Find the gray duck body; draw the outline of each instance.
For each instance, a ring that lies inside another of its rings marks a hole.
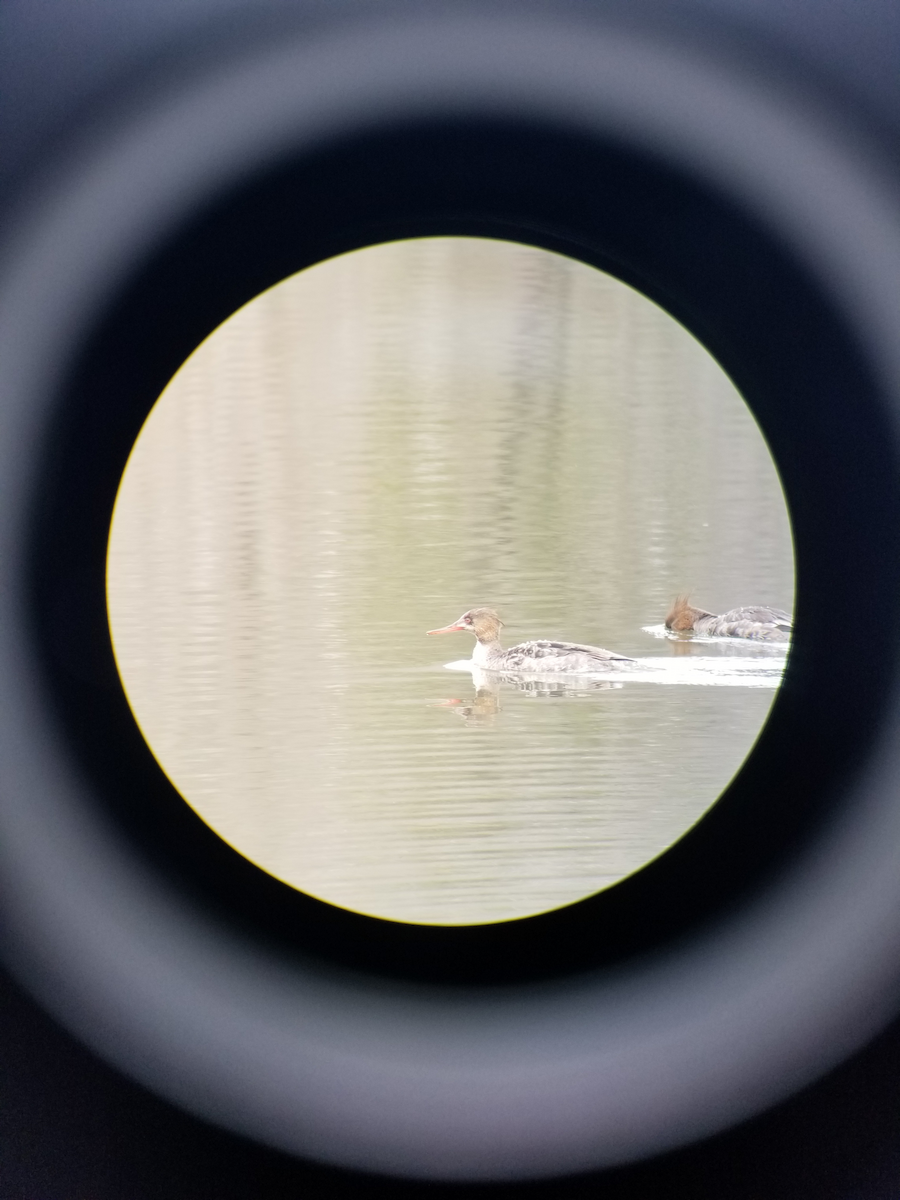
[[[503,672],[510,674],[596,674],[619,670],[633,663],[633,659],[596,646],[552,640],[535,640],[522,643],[507,650],[503,649],[499,639],[502,623],[494,609],[480,607],[468,611],[456,622],[445,628],[429,631],[429,635],[461,631],[472,632],[477,640],[471,660],[483,670]]]
[[[714,614],[688,605],[686,597],[677,597],[665,623],[667,628],[676,632],[694,632],[706,636],[729,637],[770,642],[788,642],[791,638],[793,622],[791,615],[782,610],[768,606],[751,606],[733,609],[721,614]]]

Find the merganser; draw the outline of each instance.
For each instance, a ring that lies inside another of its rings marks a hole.
[[[506,672],[514,674],[538,674],[564,672],[587,674],[614,670],[635,660],[595,646],[545,640],[536,640],[523,643],[503,651],[498,635],[503,624],[495,610],[485,607],[480,607],[468,611],[454,623],[443,628],[428,631],[429,636],[466,630],[476,636],[476,644],[472,659],[475,664],[485,670]]]
[[[718,615],[690,606],[686,596],[677,596],[665,621],[666,628],[674,632],[694,632],[709,636],[731,637],[774,642],[786,642],[790,640],[793,621],[791,616],[782,610],[765,606],[753,606],[731,610],[723,614]]]

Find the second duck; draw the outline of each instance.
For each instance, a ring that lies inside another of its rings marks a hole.
[[[792,617],[782,610],[766,606],[752,606],[734,609],[722,614],[714,614],[690,605],[686,596],[680,596],[675,599],[672,609],[665,619],[665,625],[668,630],[679,633],[697,633],[702,635],[774,642],[789,642],[792,631]]]

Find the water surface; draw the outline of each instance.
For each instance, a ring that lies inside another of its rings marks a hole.
[[[456,923],[505,919],[556,907],[607,886],[665,850],[713,804],[758,736],[780,679],[786,648],[665,637],[661,624],[675,593],[687,591],[710,612],[753,602],[793,607],[793,558],[784,500],[767,449],[746,407],[718,365],[675,321],[631,289],[582,264],[536,249],[496,241],[450,238],[394,243],[319,264],[257,298],[211,336],[176,376],[150,416],[126,472],[112,527],[108,599],[118,664],[137,719],[160,762],[186,799],[219,834],[270,873],[333,903],[401,920]],[[641,660],[629,677],[580,681],[503,680],[445,667],[470,657],[470,634],[427,639],[425,633],[484,603],[500,610],[507,644],[540,636],[598,644]]]

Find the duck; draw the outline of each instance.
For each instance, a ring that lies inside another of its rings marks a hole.
[[[428,636],[463,631],[472,633],[477,638],[472,660],[480,669],[518,675],[554,673],[585,674],[603,673],[619,669],[636,660],[596,646],[568,642],[545,640],[527,641],[504,651],[500,642],[500,630],[504,626],[496,611],[488,607],[477,607],[466,612],[455,622],[445,627],[428,631]]]
[[[687,595],[675,597],[672,608],[665,620],[667,630],[680,633],[696,633],[709,636],[741,638],[769,642],[786,642],[790,640],[793,624],[793,617],[782,610],[767,606],[751,606],[733,609],[721,614],[714,614],[689,605]]]

